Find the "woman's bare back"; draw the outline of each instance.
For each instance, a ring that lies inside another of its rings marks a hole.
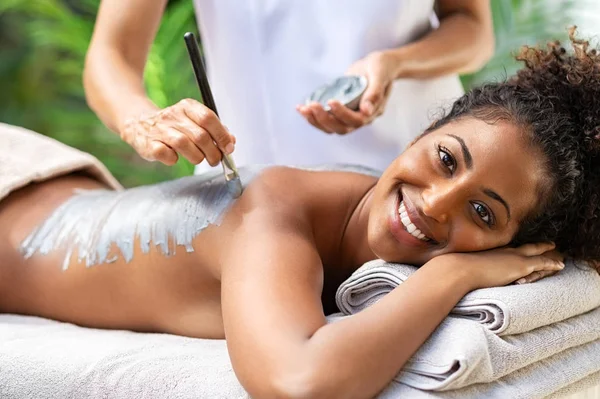
[[[78,252],[69,255],[64,247],[45,254],[36,253],[26,260],[21,253],[23,241],[60,206],[72,198],[74,189],[102,189],[101,184],[87,177],[71,175],[27,187],[14,193],[0,204],[0,236],[10,238],[0,243],[0,312],[30,314],[92,327],[164,332],[206,338],[224,338],[221,310],[221,289],[220,278],[222,253],[239,250],[228,245],[235,231],[235,216],[253,211],[247,205],[261,206],[260,194],[250,193],[253,198],[234,205],[225,217],[221,226],[212,224],[204,228],[192,239],[193,252],[186,251],[184,246],[177,246],[176,251],[167,257],[163,248],[151,244],[146,251],[142,249],[140,238],[136,237],[131,261],[127,262],[124,256],[101,258],[101,262],[90,266],[77,260]],[[354,204],[352,200],[345,199],[346,209],[330,201],[319,201],[313,194],[328,195],[322,189],[324,182],[312,173],[307,182],[315,181],[317,189],[312,193],[295,193],[293,201],[304,205],[314,215],[328,214],[327,218],[316,217],[324,227],[342,224],[349,213],[348,206]],[[343,186],[358,199],[376,180],[371,177],[345,173],[332,187],[339,199],[339,189]],[[350,271],[341,271],[332,265],[325,268],[323,300],[326,308],[332,308],[334,289]],[[296,180],[310,172],[281,168],[277,173],[292,173],[298,188],[304,186]],[[324,245],[320,250],[326,258],[328,238],[315,238]],[[109,253],[118,255],[121,251],[113,243]],[[126,219],[122,223],[136,223],[136,220]],[[63,271],[65,255],[68,260]],[[323,208],[313,210],[315,204]],[[334,238],[338,225],[332,231]],[[298,208],[298,215],[304,211]]]

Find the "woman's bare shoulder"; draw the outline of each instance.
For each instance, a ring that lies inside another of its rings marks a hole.
[[[304,201],[331,196],[345,198],[361,195],[376,183],[377,177],[354,170],[332,169],[309,169],[281,166],[273,166],[263,170],[251,184],[251,188],[265,195],[276,198],[286,198],[293,201],[300,199]]]
[[[325,215],[329,222],[345,218],[353,209],[367,192],[377,181],[376,177],[350,171],[333,171],[301,169],[291,167],[277,166],[267,168],[261,171],[247,187],[241,197],[232,208],[232,216],[255,222],[259,219],[262,226],[266,223],[287,224],[299,225],[308,223],[313,224]]]
[[[351,207],[356,205],[361,198],[377,181],[376,177],[349,171],[336,171],[312,170],[281,166],[276,166],[263,169],[247,186],[239,200],[233,206],[229,214],[233,218],[242,218],[248,221],[260,218],[263,223],[270,222],[299,222],[311,216],[331,212],[334,218],[336,214],[345,215]]]

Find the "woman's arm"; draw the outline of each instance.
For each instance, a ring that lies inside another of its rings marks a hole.
[[[228,249],[219,259],[221,266],[221,300],[225,334],[235,372],[245,389],[255,398],[328,398],[332,397],[355,398],[372,397],[385,387],[455,305],[467,292],[475,288],[505,285],[537,270],[559,270],[562,266],[560,259],[542,255],[554,247],[548,243],[469,254],[449,254],[432,259],[396,289],[374,305],[358,314],[327,325],[321,302],[323,275],[321,257],[316,248],[324,245],[313,240],[314,231],[321,231],[314,223],[327,224],[332,231],[336,227],[326,221],[311,222],[310,209],[321,201],[327,201],[327,195],[297,183],[293,195],[281,191],[291,175],[264,174],[258,181],[249,187],[220,226],[232,234],[222,238]],[[336,188],[329,187],[327,191],[340,192]]]
[[[440,27],[432,31],[420,40],[387,52],[396,68],[395,73],[395,78],[431,78],[453,73],[469,73],[478,70],[490,59],[494,52],[494,33],[489,0],[437,0],[437,13],[440,20]]]
[[[316,243],[313,238],[315,227],[310,216],[319,201],[331,201],[316,192],[315,187],[297,183],[293,197],[282,192],[281,187],[296,175],[265,172],[258,181],[249,186],[223,222],[221,228],[235,233],[222,239],[230,249],[221,259],[222,305],[225,333],[236,374],[251,396],[257,398],[280,397],[345,397],[372,397],[386,385],[468,290],[467,280],[432,261],[399,288],[371,308],[357,315],[328,325],[322,310],[323,271],[320,255],[315,248],[329,244]]]
[[[441,265],[424,267],[406,282],[372,307],[352,317],[327,325],[320,302],[322,281],[321,265],[311,243],[295,229],[290,227],[261,225],[254,231],[248,230],[247,241],[235,241],[236,247],[245,249],[237,255],[233,254],[222,280],[222,301],[225,330],[231,357],[236,374],[253,398],[328,398],[332,397],[355,398],[372,397],[387,385],[407,361],[467,291],[465,280],[455,273],[450,273]]]
[[[160,24],[168,0],[103,0],[100,7],[91,43],[87,54],[84,73],[84,85],[88,104],[109,128],[116,132],[146,160],[163,162],[168,165],[174,164],[180,154],[195,165],[206,159],[209,164],[215,166],[221,160],[222,152],[229,154],[234,150],[234,139],[221,124],[214,112],[193,99],[185,99],[163,110],[159,109],[146,95],[143,82],[143,74],[149,50]]]

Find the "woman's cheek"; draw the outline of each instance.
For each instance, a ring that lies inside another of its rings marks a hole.
[[[470,228],[468,229],[463,229],[460,235],[457,239],[456,248],[457,246],[457,252],[471,252],[489,250],[503,245],[498,239],[490,235],[494,233],[487,233],[478,228]]]

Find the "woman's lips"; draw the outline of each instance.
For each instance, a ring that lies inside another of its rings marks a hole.
[[[403,195],[403,200],[404,210],[406,214],[405,216],[409,219],[409,223],[413,225],[422,234],[428,239],[424,241],[428,241],[433,244],[437,243],[432,234],[432,232],[421,214],[412,201],[410,197]],[[406,230],[406,225],[404,225],[404,226]]]
[[[408,246],[425,248],[431,245],[431,242],[424,241],[414,236],[407,231],[401,221],[398,209],[402,200],[402,196],[399,191],[395,199],[392,203],[393,205],[390,211],[389,223],[389,227],[390,231],[397,241],[402,244]]]

